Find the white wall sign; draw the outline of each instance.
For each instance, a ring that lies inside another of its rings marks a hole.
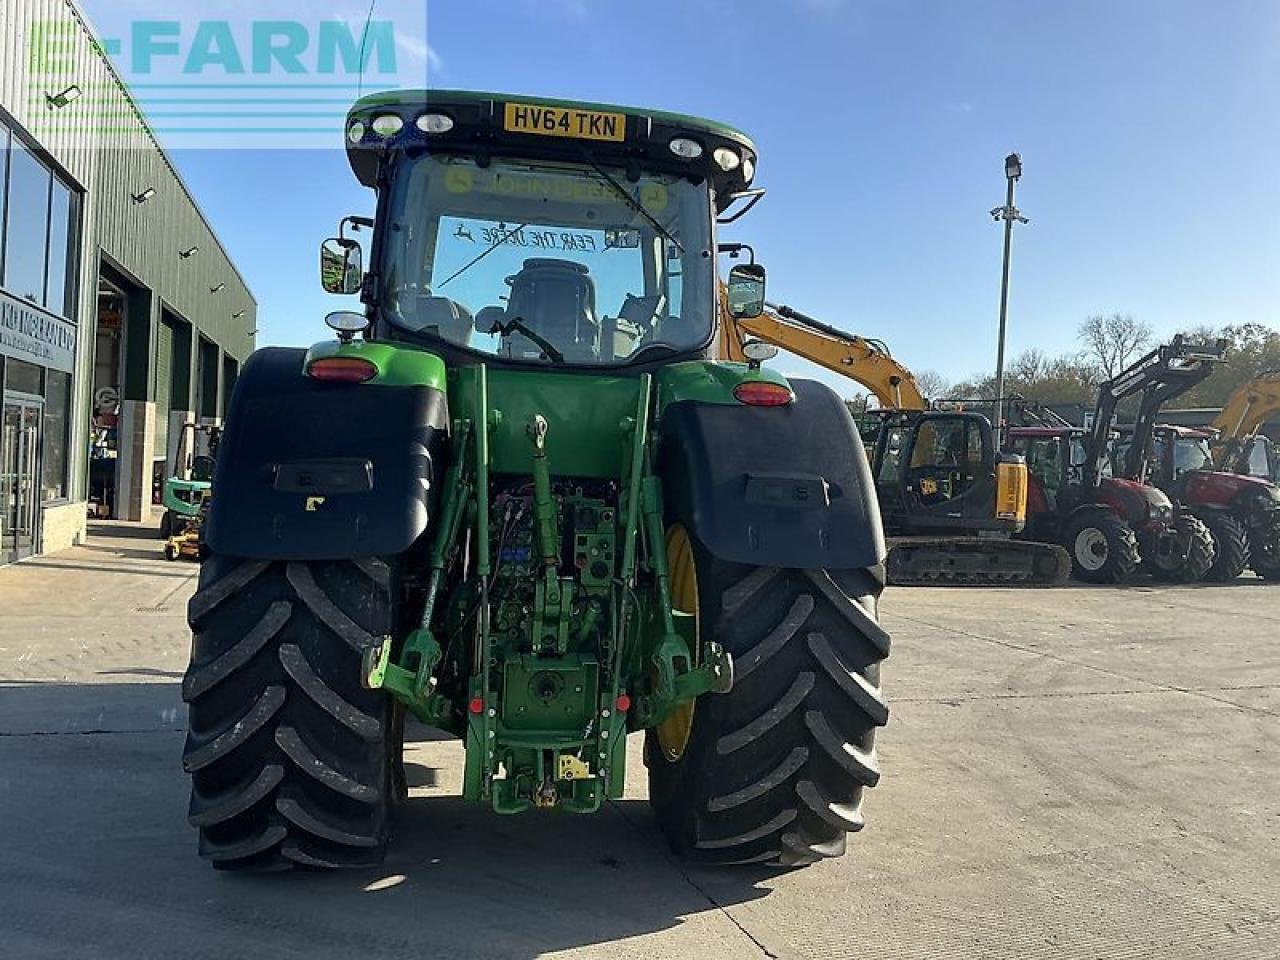
[[[77,330],[75,325],[0,291],[0,355],[6,356],[69,373],[74,371]]]

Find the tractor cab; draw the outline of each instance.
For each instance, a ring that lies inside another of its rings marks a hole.
[[[1056,511],[1066,501],[1077,498],[1085,483],[1085,468],[1088,461],[1085,430],[1068,427],[1014,427],[1007,430],[1008,448],[1026,459],[1029,475],[1028,518]],[[1101,469],[1101,479],[1106,480],[1111,477],[1110,463],[1104,463]]]
[[[363,183],[380,191],[368,272],[364,272],[364,249],[344,235],[325,244],[323,276],[330,292],[361,292],[373,339],[417,344],[437,351],[447,361],[585,368],[633,366],[703,356],[712,341],[718,296],[714,220],[736,201],[758,199],[763,191],[750,189],[757,157],[750,139],[733,128],[677,114],[455,91],[382,94],[360,100],[349,116],[346,139],[352,168]],[[735,268],[727,288],[738,309],[758,309],[764,270],[752,264]]]

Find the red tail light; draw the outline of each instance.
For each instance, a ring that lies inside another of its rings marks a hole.
[[[747,381],[739,384],[733,390],[734,397],[741,403],[746,405],[768,407],[782,406],[792,403],[793,395],[788,387],[767,381]]]
[[[314,361],[308,366],[307,374],[314,379],[328,382],[343,383],[360,383],[368,381],[378,374],[377,367],[369,361],[357,358],[345,357],[331,357]]]

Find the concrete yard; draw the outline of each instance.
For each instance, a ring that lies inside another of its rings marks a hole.
[[[461,778],[461,747],[451,742],[420,738],[408,750],[414,798],[383,869],[359,874],[238,877],[216,873],[196,857],[180,760],[185,714],[178,690],[188,648],[183,612],[198,568],[159,559],[159,540],[138,526],[104,525],[83,547],[0,570],[0,941],[11,958],[391,957],[850,958],[1259,958],[1280,958],[1280,586],[1245,577],[1230,586],[1082,588],[1046,591],[916,589],[891,591],[882,608],[895,645],[883,675],[894,715],[880,742],[883,782],[867,799],[868,829],[852,840],[848,857],[792,873],[697,870],[671,860],[648,811],[638,742],[632,742],[630,796],[593,818],[539,813],[504,819],[454,800]]]

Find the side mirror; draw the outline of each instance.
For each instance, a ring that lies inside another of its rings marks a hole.
[[[363,250],[355,240],[332,238],[325,241],[321,250],[321,277],[323,289],[330,294],[354,294],[360,291],[363,281]]]
[[[737,264],[730,271],[727,286],[728,307],[730,315],[736,319],[748,318],[758,316],[763,312],[765,304],[766,278],[765,268],[758,264]]]

